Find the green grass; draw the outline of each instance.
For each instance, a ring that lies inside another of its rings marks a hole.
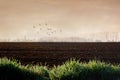
[[[23,66],[15,60],[10,60],[6,58],[1,58],[0,61],[0,80],[49,80],[49,72],[47,68],[45,67],[36,65],[36,66],[29,65]]]
[[[46,66],[34,65],[36,66],[31,65],[27,65],[25,66],[21,65],[21,63],[15,60],[10,60],[6,58],[0,58],[0,80],[120,80],[120,65],[117,65],[107,64],[103,62],[97,61],[90,61],[87,63],[82,63],[73,59],[66,62],[63,65],[55,66],[53,68],[49,68]]]

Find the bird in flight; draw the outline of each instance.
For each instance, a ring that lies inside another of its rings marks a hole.
[[[35,28],[35,26],[32,27]]]
[[[62,32],[62,30],[59,31]]]
[[[39,29],[42,30],[42,28]]]

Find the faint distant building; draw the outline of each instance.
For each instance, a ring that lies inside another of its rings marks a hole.
[[[103,42],[100,40],[95,40],[95,42]]]

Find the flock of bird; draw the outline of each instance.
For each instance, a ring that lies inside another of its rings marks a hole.
[[[58,32],[62,32],[61,28],[60,30],[55,30],[55,29],[51,27],[47,27],[48,25],[49,24],[44,24],[44,26],[47,26],[42,28],[41,26],[43,25],[39,24],[39,28],[38,26],[33,26],[33,30],[34,29],[40,30],[38,31],[37,32],[38,35],[43,29],[47,29],[45,31],[48,36],[52,36],[50,35],[55,34]]]

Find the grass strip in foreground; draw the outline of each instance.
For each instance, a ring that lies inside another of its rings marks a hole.
[[[0,80],[120,80],[120,65],[117,65],[107,64],[103,62],[97,61],[90,61],[87,63],[82,63],[73,59],[74,60],[70,60],[64,63],[63,65],[55,66],[52,68],[48,68],[47,66],[33,65],[35,66],[31,65],[27,65],[25,66],[21,65],[21,63],[15,60],[10,60],[6,58],[1,58],[0,61]]]

